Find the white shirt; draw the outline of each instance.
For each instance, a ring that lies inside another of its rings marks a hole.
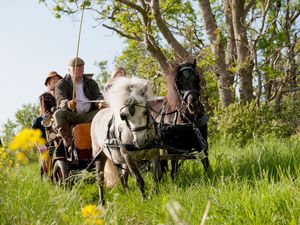
[[[78,82],[76,82],[76,100],[77,104],[76,105],[76,109],[78,114],[83,114],[89,111],[92,103],[87,101],[91,101],[85,96],[83,88],[83,79],[82,79]]]

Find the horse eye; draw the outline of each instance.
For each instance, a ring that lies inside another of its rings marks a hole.
[[[132,104],[129,108],[129,112],[131,116],[133,116],[135,112],[135,106],[133,105]]]

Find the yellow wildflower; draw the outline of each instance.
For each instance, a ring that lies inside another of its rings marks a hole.
[[[27,161],[26,154],[25,156],[24,152],[19,151],[16,155],[16,159],[20,162],[24,162],[23,163]]]
[[[94,219],[93,222],[93,224],[98,225],[104,225],[104,221],[101,219]]]
[[[48,158],[49,154],[48,151],[43,151],[45,152],[42,152],[41,156],[41,160],[44,161]]]
[[[45,144],[45,140],[41,137],[42,135],[41,131],[37,129],[31,129],[25,128],[16,135],[13,140],[9,147],[12,151],[14,151],[20,148],[21,148],[25,151],[30,150],[34,145],[34,143],[38,143],[36,144],[41,145]]]
[[[97,214],[97,209],[96,205],[87,205],[80,211],[82,211],[82,215],[84,218],[91,217],[95,217]]]

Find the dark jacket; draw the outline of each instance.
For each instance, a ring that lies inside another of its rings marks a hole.
[[[56,106],[56,102],[55,98],[51,93],[47,92],[43,93],[40,97],[39,96],[40,102],[41,111],[42,115],[48,114],[49,115],[53,114],[52,109],[52,108]]]
[[[42,132],[42,136],[45,140],[46,138],[46,134],[44,126],[42,124],[43,118],[44,117],[40,116],[36,118],[33,122],[32,128],[34,129],[38,129]]]
[[[55,90],[55,95],[57,106],[60,109],[68,109],[67,107],[67,103],[68,101],[73,99],[73,83],[70,75],[68,74],[62,79],[57,82]],[[83,76],[83,83],[84,93],[89,100],[102,100],[103,98],[102,94],[100,92],[99,87],[95,80],[88,78],[85,76]],[[91,106],[90,111],[97,109],[98,109],[98,103],[92,103]]]

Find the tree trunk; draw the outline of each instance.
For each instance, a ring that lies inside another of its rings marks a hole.
[[[232,15],[234,32],[237,51],[238,63],[239,87],[239,91],[241,102],[243,103],[251,101],[254,97],[253,92],[253,86],[252,75],[254,63],[253,62],[253,58],[251,55],[250,47],[248,41],[246,33],[245,20],[246,15],[247,11],[245,5],[245,0],[232,0],[231,4],[232,11]]]
[[[209,40],[212,45],[213,51],[216,57],[216,74],[215,74],[218,85],[220,99],[222,107],[226,107],[233,102],[232,92],[230,87],[232,85],[230,77],[225,61],[225,49],[223,44],[222,44],[220,31],[217,26],[216,21],[212,12],[209,0],[199,0],[200,11],[202,15],[204,23],[207,36]]]

